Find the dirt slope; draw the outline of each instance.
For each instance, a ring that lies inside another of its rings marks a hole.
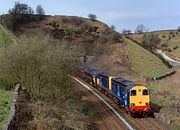
[[[124,48],[123,44],[119,43],[115,44],[109,45],[103,53],[102,55],[101,55],[95,59],[93,65],[97,68],[105,72],[107,72],[113,75],[124,76],[129,76],[133,74],[133,71],[131,70],[129,62],[125,54]]]

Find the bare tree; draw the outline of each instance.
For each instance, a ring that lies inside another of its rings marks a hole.
[[[135,30],[135,34],[136,33],[140,34],[146,31],[146,29],[144,25],[142,24],[140,24],[140,26],[139,24]]]
[[[9,9],[8,13],[9,11],[9,14],[34,14],[34,12],[32,8],[26,4],[18,2],[15,2],[15,4],[13,8]]]
[[[180,25],[177,29],[178,32],[180,32]]]
[[[116,29],[117,28],[113,25],[111,25],[111,29],[115,31]]]
[[[38,5],[36,8],[36,14],[41,15],[45,15],[45,12],[41,5]]]
[[[97,19],[97,16],[94,14],[88,14],[88,18],[94,21],[95,20]]]
[[[123,29],[122,32],[122,34],[127,35],[131,34],[131,30]]]

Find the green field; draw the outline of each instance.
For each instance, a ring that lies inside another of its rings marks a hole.
[[[168,42],[169,47],[172,49],[174,48],[172,47],[178,46],[178,48],[177,49],[172,51],[173,52],[169,52],[169,54],[173,55],[179,58],[180,60],[180,37],[179,39],[178,39],[173,40],[172,38],[172,40]]]
[[[3,27],[2,26],[1,24],[0,26],[0,47],[2,47],[11,43],[13,43],[13,39],[10,33]]]
[[[159,76],[164,73],[168,72],[169,69],[168,68],[159,58],[145,49],[130,40],[126,39],[125,38],[126,47],[129,59],[131,63],[133,70],[139,74],[139,75],[147,77],[154,77]]]
[[[171,32],[175,32],[174,33],[178,31],[176,30],[160,30],[158,31],[154,31],[150,33],[152,33],[162,35],[167,35]]]
[[[9,115],[9,108],[12,98],[12,93],[13,92],[7,91],[0,89],[0,130],[7,119]],[[12,43],[13,41],[13,39],[10,33],[4,28],[0,25],[0,48],[3,47],[5,47],[5,45],[8,45]],[[0,88],[4,88],[2,87],[0,86]]]
[[[9,107],[11,103],[12,97],[12,92],[1,90],[0,91],[0,127],[1,129],[3,125],[8,118],[9,114]]]
[[[162,43],[167,43],[172,50],[172,52],[166,52],[168,53],[179,58],[180,58],[180,33],[179,31],[177,35],[176,32],[177,34],[177,30],[161,30],[163,31],[158,31],[154,32],[154,34],[158,34],[160,36],[158,37],[162,39]],[[175,37],[172,37],[172,34],[171,36],[171,40],[168,40],[168,41],[162,38],[164,36],[169,37],[169,36],[172,31],[175,35]],[[175,47],[177,46],[179,47],[175,50],[172,49]]]

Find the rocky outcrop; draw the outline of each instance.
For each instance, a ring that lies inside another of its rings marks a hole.
[[[171,122],[171,120],[162,113],[155,113],[154,116],[155,114],[155,118],[161,122],[169,125]]]

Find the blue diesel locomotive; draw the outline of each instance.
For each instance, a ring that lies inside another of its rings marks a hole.
[[[152,113],[151,109],[150,102],[149,90],[144,86],[140,84],[136,83],[133,82],[120,77],[114,77],[106,73],[101,72],[98,70],[91,67],[86,67],[80,70],[81,74],[81,78],[88,83],[95,87],[100,91],[106,95],[108,97],[109,97],[119,104],[120,107],[124,107],[128,113],[129,113],[133,116],[138,115],[147,116]]]

